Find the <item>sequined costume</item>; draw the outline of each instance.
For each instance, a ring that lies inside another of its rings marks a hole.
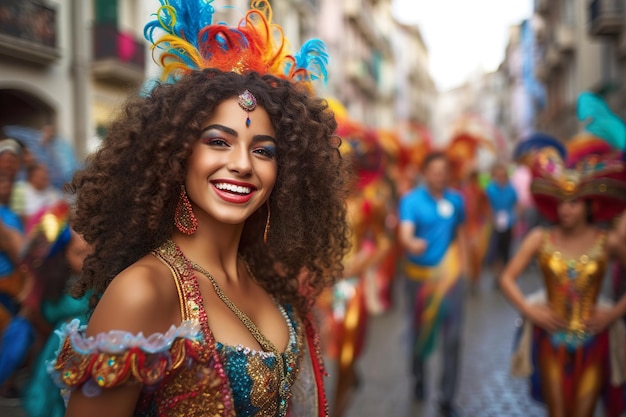
[[[388,291],[393,277],[392,268],[388,263],[392,252],[391,232],[386,228],[385,221],[392,192],[384,175],[384,150],[375,131],[350,119],[343,104],[331,99],[330,103],[338,124],[336,134],[343,140],[339,151],[350,156],[357,179],[346,201],[347,217],[351,231],[351,249],[342,259],[345,276],[332,287],[323,291],[316,303],[316,309],[323,327],[322,335],[323,353],[330,372],[326,384],[332,415],[339,417],[344,414],[354,389],[357,385],[356,364],[363,350],[369,316],[384,313],[390,306]]]
[[[173,242],[167,242],[152,253],[168,266],[175,278],[183,321],[179,326],[172,326],[165,334],[153,334],[148,337],[117,331],[86,338],[83,328],[76,319],[59,331],[62,340],[57,359],[50,365],[54,380],[69,394],[69,390],[80,389],[87,396],[97,395],[101,389],[119,386],[132,379],[144,385],[134,416],[279,416],[280,403],[276,357],[271,353],[249,349],[242,346],[225,346],[216,341],[207,323],[207,317],[196,276],[189,262]],[[289,346],[281,356],[287,371],[286,383],[291,394],[287,405],[289,416],[327,416],[324,392],[321,384],[322,370],[315,334],[310,319],[301,320],[290,306],[279,307],[289,326]]]
[[[476,180],[472,181],[471,180],[460,187],[460,191],[463,198],[464,205],[466,212],[466,218],[465,227],[467,239],[468,263],[468,278],[473,285],[477,286],[480,277],[484,260],[487,253],[491,231],[489,220],[490,207],[485,192]]]
[[[585,202],[587,221],[602,222],[610,221],[626,209],[626,171],[620,148],[615,150],[606,139],[582,132],[564,144],[547,134],[534,134],[517,145],[514,154],[514,159],[530,168],[532,175],[530,190],[537,209],[544,219],[557,224],[555,228],[544,232],[537,251],[537,259],[544,279],[545,293],[527,297],[526,304],[549,305],[551,311],[566,323],[565,328],[552,334],[526,320],[519,337],[512,361],[512,373],[516,376],[531,376],[532,397],[546,403],[550,412],[563,409],[563,415],[593,415],[597,401],[601,398],[608,417],[619,417],[625,409],[626,357],[626,330],[619,319],[597,334],[587,333],[586,321],[594,317],[594,309],[610,309],[612,305],[599,297],[600,291],[609,260],[606,232],[598,230],[591,246],[580,256],[574,257],[562,252],[555,244],[553,230],[565,227],[559,208],[563,202]],[[597,120],[590,113],[582,121]],[[581,109],[579,100],[578,115],[584,114]]]
[[[537,257],[546,288],[546,301],[550,308],[568,324],[566,329],[553,334],[535,326],[532,332],[532,358],[533,372],[531,376],[532,394],[535,399],[548,403],[555,401],[552,397],[563,394],[565,406],[569,407],[573,404],[595,404],[598,397],[602,397],[607,417],[619,416],[625,409],[624,386],[611,384],[611,364],[609,330],[607,329],[596,335],[591,335],[585,331],[584,321],[589,318],[593,308],[597,303],[603,279],[608,263],[608,258],[605,248],[606,232],[599,232],[593,245],[588,252],[577,259],[568,257],[554,246],[552,233],[545,231],[544,241]]]

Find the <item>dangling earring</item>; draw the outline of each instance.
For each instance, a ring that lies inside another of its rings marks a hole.
[[[175,212],[175,225],[180,232],[186,235],[191,235],[196,232],[198,224],[197,219],[192,211],[192,207],[187,195],[184,184],[181,189],[180,197]]]
[[[268,235],[270,228],[270,208],[269,199],[266,203],[267,209],[267,216],[266,223],[263,236],[263,240],[264,244],[267,244]]]

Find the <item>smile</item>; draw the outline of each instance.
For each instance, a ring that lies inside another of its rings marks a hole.
[[[233,204],[243,204],[248,202],[253,196],[258,189],[252,184],[243,183],[237,184],[237,183],[222,181],[216,181],[211,183],[219,198],[226,202]]]
[[[234,184],[226,183],[215,183],[214,186],[218,189],[224,191],[228,191],[233,193],[245,195],[250,194],[252,190],[251,189],[250,187],[243,186],[239,186]]]

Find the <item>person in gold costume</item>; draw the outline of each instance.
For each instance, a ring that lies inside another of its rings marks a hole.
[[[574,417],[593,416],[597,401],[602,398],[606,417],[620,416],[625,409],[624,394],[625,368],[623,358],[623,329],[620,319],[626,311],[626,297],[622,297],[614,305],[605,303],[599,296],[604,276],[611,258],[626,265],[626,237],[623,225],[612,230],[597,227],[597,222],[610,220],[626,208],[626,165],[616,154],[602,155],[590,155],[568,165],[563,162],[564,156],[554,147],[542,142],[542,149],[533,151],[533,178],[531,192],[542,215],[555,224],[550,227],[533,229],[523,241],[519,250],[507,265],[501,277],[501,290],[526,319],[513,360],[513,374],[519,376],[531,376],[532,397],[546,403],[549,417]],[[515,281],[535,257],[538,262],[546,291],[532,297],[525,298]]]
[[[325,382],[332,417],[340,417],[345,415],[360,382],[356,366],[363,351],[367,335],[367,327],[369,316],[383,313],[383,304],[379,292],[383,262],[392,250],[391,237],[385,227],[386,205],[390,199],[389,189],[385,186],[383,150],[374,131],[360,124],[347,119],[338,118],[337,135],[342,138],[342,145],[340,149],[351,163],[354,174],[346,201],[347,217],[351,233],[350,251],[343,258],[344,273],[342,279],[323,292],[317,302],[318,313],[321,317],[322,327],[321,341],[328,375]]]

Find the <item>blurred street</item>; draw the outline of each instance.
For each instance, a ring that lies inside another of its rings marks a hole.
[[[508,367],[515,321],[518,316],[498,290],[493,289],[489,277],[483,274],[480,291],[475,295],[468,295],[466,299],[465,324],[462,365],[458,393],[456,402],[464,417],[537,417],[546,415],[543,407],[529,398],[526,380],[509,377]],[[396,307],[386,315],[371,319],[367,347],[359,367],[362,385],[347,416],[352,417],[386,416],[391,417],[438,417],[437,402],[437,390],[439,376],[439,358],[436,353],[428,363],[430,381],[427,387],[427,400],[422,404],[413,403],[411,396],[413,386],[408,365],[406,340],[407,324],[403,314],[404,296],[400,288],[396,288]],[[520,284],[525,293],[538,289],[539,281],[535,275],[528,273],[520,279]]]

